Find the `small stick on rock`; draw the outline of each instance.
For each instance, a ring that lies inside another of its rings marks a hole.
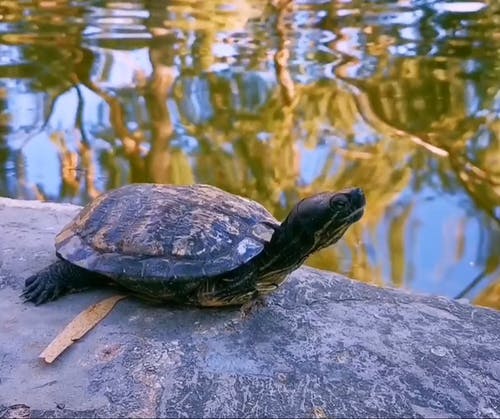
[[[52,363],[59,355],[76,341],[83,337],[89,331],[101,321],[113,308],[119,301],[127,297],[126,295],[116,295],[99,302],[89,307],[74,318],[63,330],[44,350],[39,356],[47,363]]]

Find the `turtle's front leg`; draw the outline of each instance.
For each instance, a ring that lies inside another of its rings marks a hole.
[[[21,295],[25,301],[33,302],[36,306],[53,300],[71,291],[81,290],[94,284],[98,280],[103,281],[102,276],[91,272],[63,260],[59,260],[26,279],[24,289]]]

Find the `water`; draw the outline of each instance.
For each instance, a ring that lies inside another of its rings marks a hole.
[[[3,2],[0,8],[0,196],[84,204],[103,191],[131,182],[208,183],[261,202],[281,219],[300,198],[318,191],[361,185],[367,195],[368,207],[362,221],[349,230],[342,242],[311,257],[308,264],[342,273],[366,282],[452,297],[464,296],[479,304],[500,308],[500,6],[497,1],[391,1],[203,1],[52,1]]]

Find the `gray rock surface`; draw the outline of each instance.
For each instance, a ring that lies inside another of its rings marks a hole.
[[[40,417],[94,417],[98,416],[177,417],[500,417],[500,313],[437,297],[414,295],[394,290],[380,289],[317,270],[302,268],[261,307],[245,316],[239,309],[200,309],[152,306],[132,299],[121,301],[107,318],[51,365],[44,364],[37,356],[66,324],[88,306],[114,293],[109,288],[70,295],[40,307],[22,303],[18,296],[25,278],[54,260],[53,241],[55,234],[79,210],[76,206],[0,199],[0,417],[30,415]]]

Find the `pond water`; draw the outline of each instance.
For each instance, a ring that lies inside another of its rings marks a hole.
[[[152,182],[177,184],[208,183],[261,202],[281,220],[298,200],[315,192],[359,185],[365,190],[368,204],[364,218],[349,230],[340,243],[311,257],[307,264],[336,271],[365,282],[452,297],[464,296],[480,305],[500,308],[500,2],[491,1],[298,1],[261,0],[212,1],[3,1],[0,6],[0,196],[83,204],[104,191],[130,182]]]

